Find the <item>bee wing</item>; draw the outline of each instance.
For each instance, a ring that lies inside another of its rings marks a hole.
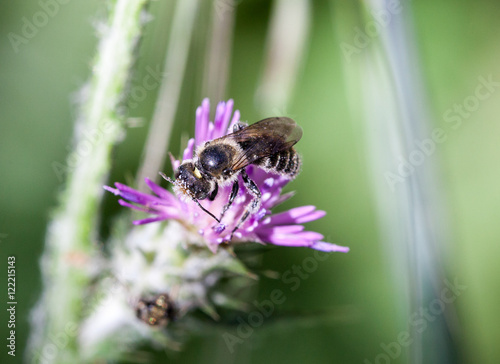
[[[285,117],[275,117],[262,120],[232,134],[225,136],[237,142],[242,147],[242,153],[234,158],[232,169],[237,170],[243,168],[261,158],[275,154],[290,148],[299,141],[302,136],[302,128],[292,119]]]

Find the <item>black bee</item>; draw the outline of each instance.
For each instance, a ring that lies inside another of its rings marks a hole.
[[[165,294],[160,294],[150,299],[140,299],[136,306],[136,317],[151,326],[158,326],[165,327],[177,317],[177,310],[172,300],[168,294],[164,293]]]
[[[300,159],[293,147],[300,139],[302,135],[302,128],[292,119],[285,117],[274,117],[262,120],[249,126],[239,123],[234,126],[233,133],[204,143],[197,148],[193,159],[184,161],[179,167],[175,174],[175,182],[160,172],[163,178],[174,184],[174,190],[186,194],[204,211],[220,223],[225,213],[233,202],[239,190],[238,175],[241,175],[246,189],[254,196],[233,231],[231,236],[251,214],[257,211],[260,206],[261,194],[257,186],[249,177],[244,168],[252,164],[260,167],[267,171],[287,176],[292,179],[298,174],[300,167]],[[229,200],[223,208],[219,218],[203,207],[199,201],[205,199],[214,200],[218,192],[218,188],[229,184],[233,184]]]

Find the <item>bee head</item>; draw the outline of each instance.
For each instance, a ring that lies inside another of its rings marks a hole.
[[[180,165],[175,175],[175,189],[189,196],[198,200],[202,200],[208,197],[212,189],[212,184],[207,177],[204,177],[192,161],[186,161]]]

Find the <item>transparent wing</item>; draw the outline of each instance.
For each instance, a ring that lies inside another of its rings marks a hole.
[[[228,135],[222,138],[229,138],[237,142],[242,147],[242,153],[236,156],[231,167],[234,171],[245,167],[261,158],[275,154],[290,148],[299,141],[302,136],[302,128],[292,119],[285,117],[274,117],[262,120],[234,133]]]

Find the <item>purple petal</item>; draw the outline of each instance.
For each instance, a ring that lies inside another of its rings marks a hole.
[[[271,198],[268,202],[273,204],[269,208],[274,207],[280,204],[289,199],[295,195],[295,193],[294,191],[283,194],[274,200],[273,202]]]
[[[292,240],[285,237],[277,237],[275,236],[266,241],[267,242],[271,244],[280,246],[301,247],[308,247],[312,244],[310,241],[304,240]]]
[[[200,137],[200,133],[202,132],[203,125],[202,124],[202,116],[203,112],[201,104],[196,110],[195,130],[195,138],[197,142]]]
[[[304,231],[299,234],[295,234],[297,237],[298,238],[311,241],[318,241],[324,238],[325,237],[321,234],[317,232],[309,231]]]
[[[275,180],[276,179],[269,177],[271,178],[266,178],[263,183],[263,188],[269,189],[273,187]],[[261,189],[262,191],[262,188]]]
[[[225,230],[226,226],[225,224],[221,223],[218,224],[213,227],[213,230],[218,234],[222,233]]]
[[[267,212],[268,211],[264,208],[261,208],[255,215],[255,217],[257,221],[260,220],[266,216]]]
[[[144,205],[148,205],[151,203],[159,200],[157,197],[140,192],[132,188],[117,182],[115,186],[119,189],[120,193],[119,195],[125,199],[129,200],[129,201]]]
[[[319,241],[321,242],[316,242],[311,245],[310,248],[326,252],[341,252],[348,253],[350,249],[347,247],[345,247],[330,243]]]
[[[211,122],[209,122],[208,127],[206,140],[210,140],[214,139],[213,135],[214,131],[214,124]]]
[[[310,206],[305,206],[294,208],[284,212],[277,214],[271,216],[271,225],[296,224],[300,224],[318,219],[325,216],[326,212],[320,210],[316,210],[315,206],[309,205]]]
[[[286,225],[284,226],[277,226],[272,228],[272,234],[291,234],[301,232],[306,228],[302,225]]]
[[[234,101],[231,99],[226,102],[228,103],[221,102],[218,106],[218,112],[220,106],[222,114],[218,117],[216,117],[214,121],[215,125],[215,129],[214,136],[217,138],[222,136],[226,134],[229,123],[231,117]]]
[[[227,129],[228,126],[230,121],[234,103],[233,99],[229,99],[226,104],[226,107],[224,117],[221,124],[221,128],[223,131]],[[238,114],[238,118],[239,120],[239,116]]]
[[[321,210],[317,210],[315,211],[310,213],[306,215],[299,217],[295,219],[295,223],[300,224],[302,224],[308,222],[317,220],[325,216],[326,214],[326,212]]]
[[[313,242],[323,240],[323,235],[315,232],[307,231],[298,232],[292,233],[281,233],[277,228],[272,229],[260,229],[256,230],[257,234],[262,241],[277,245],[294,246],[310,246]]]
[[[179,208],[170,206],[166,206],[159,203],[152,206],[155,210],[159,212],[164,216],[169,219],[176,219],[180,217],[179,210]]]
[[[173,169],[175,172],[178,168],[180,164],[180,161],[176,160],[174,156],[171,153],[170,155],[170,161]]]
[[[208,127],[209,119],[210,104],[208,98],[205,98],[202,102],[201,107],[198,107],[196,114],[195,138],[197,146],[206,140],[207,140],[207,131]]]
[[[120,195],[120,191],[117,189],[104,185],[106,186],[103,186],[104,189],[114,194],[115,195]]]
[[[161,198],[168,201],[171,205],[178,205],[177,200],[174,195],[165,189],[161,187],[148,178],[145,178],[145,182],[150,189],[157,195]]]
[[[144,212],[151,212],[151,209],[150,209],[146,207],[139,206],[126,202],[125,200],[119,199],[118,202],[121,206],[132,208],[132,209]]]
[[[140,220],[137,220],[133,221],[133,224],[136,225],[141,225],[150,223],[159,221],[164,220],[167,218],[162,216],[158,216],[156,217],[148,218]]]
[[[224,114],[226,110],[226,103],[222,101],[220,102],[219,102],[217,106],[215,115],[214,120],[214,124],[215,130],[217,133],[220,129],[221,124],[223,120]]]
[[[195,139],[191,138],[190,140],[189,138],[188,144],[184,151],[183,156],[183,161],[185,160],[192,159],[194,153],[194,149]]]

